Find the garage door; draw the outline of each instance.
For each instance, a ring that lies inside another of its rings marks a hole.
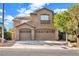
[[[31,30],[29,29],[20,29],[20,34],[19,32],[20,37],[19,35],[20,40],[31,40]]]
[[[50,29],[39,29],[37,30],[36,31],[36,39],[39,40],[54,40],[54,30]]]

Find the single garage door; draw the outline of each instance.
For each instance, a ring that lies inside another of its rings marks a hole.
[[[20,29],[19,33],[20,31],[19,36],[20,40],[31,40],[31,30],[29,29]]]

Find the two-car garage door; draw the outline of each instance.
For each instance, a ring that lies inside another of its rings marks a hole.
[[[22,40],[31,40],[31,30],[29,29],[20,29],[19,32],[19,39]]]
[[[54,38],[54,33],[55,31],[51,29],[37,29],[35,33],[35,39],[38,40],[53,40]],[[32,40],[31,31],[31,29],[30,29],[22,28],[24,29],[20,29],[19,32],[19,40]]]

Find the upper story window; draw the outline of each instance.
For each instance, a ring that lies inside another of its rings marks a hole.
[[[49,24],[50,23],[49,16],[49,15],[44,14],[40,16],[41,24]]]
[[[41,20],[49,20],[49,16],[47,15],[41,15]]]

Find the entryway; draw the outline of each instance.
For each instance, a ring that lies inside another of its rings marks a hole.
[[[58,40],[61,41],[66,41],[66,32],[60,32],[59,30],[59,36],[58,34],[59,38]]]

